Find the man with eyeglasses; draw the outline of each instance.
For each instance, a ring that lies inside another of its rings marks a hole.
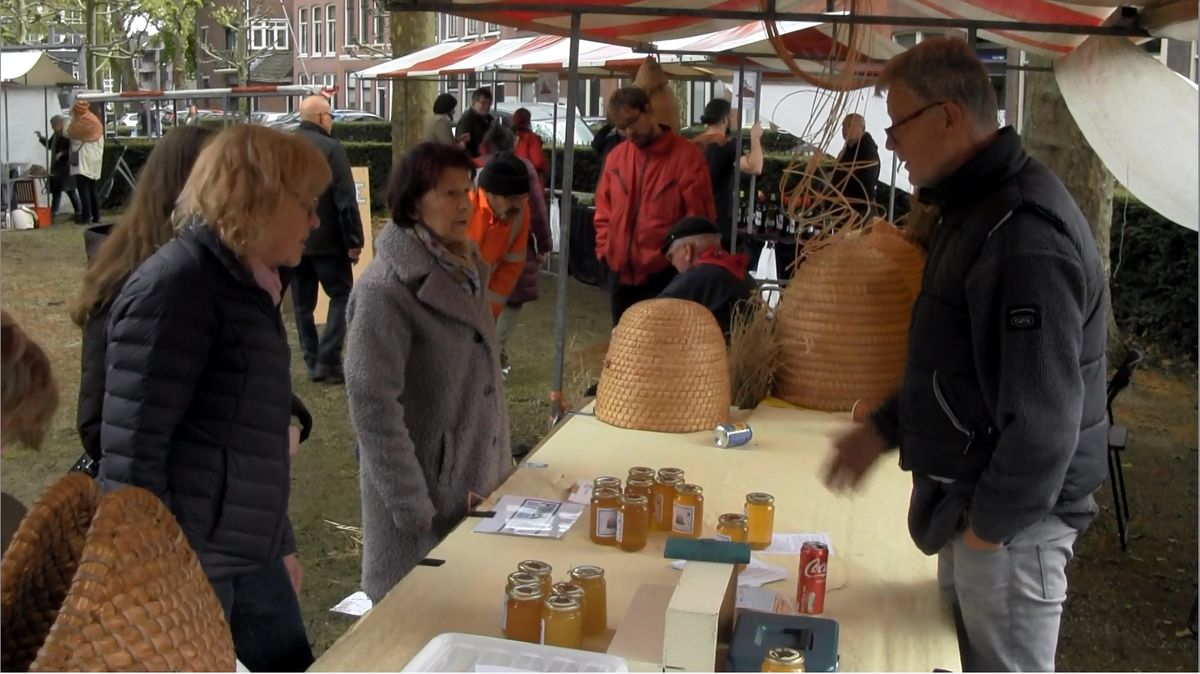
[[[295,132],[323,152],[332,170],[332,181],[317,201],[316,208],[320,226],[309,235],[300,265],[295,268],[291,283],[293,305],[299,340],[311,381],[332,384],[343,384],[342,352],[346,329],[345,312],[353,282],[352,265],[358,262],[364,243],[364,233],[357,201],[357,195],[347,154],[340,142],[332,137],[333,116],[329,100],[321,94],[304,98],[299,109],[301,123]],[[324,331],[319,337],[313,315],[317,305],[318,283],[330,299]]]
[[[1062,608],[1067,588],[1066,569],[1077,535],[1089,525],[1098,510],[1093,495],[1105,479],[1107,450],[1104,271],[1089,225],[1059,178],[1025,152],[1014,128],[998,128],[996,98],[985,69],[965,40],[941,38],[924,41],[887,64],[876,85],[888,93],[887,146],[904,162],[923,202],[939,210],[928,251],[922,289],[913,311],[902,387],[861,425],[837,439],[826,477],[832,489],[855,487],[882,453],[899,446],[900,467],[914,474],[908,526],[916,544],[925,554],[938,554],[939,584],[955,610],[965,671],[1053,671]]]
[[[655,122],[649,98],[645,91],[634,87],[617,89],[609,99],[608,116],[628,139],[616,145],[604,163],[596,195],[594,220],[597,258],[611,270],[611,310],[613,325],[617,325],[625,310],[635,303],[658,296],[676,274],[661,249],[672,225],[689,214],[715,220],[714,196],[705,158],[696,145]]]

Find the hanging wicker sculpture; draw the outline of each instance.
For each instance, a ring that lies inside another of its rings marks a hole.
[[[724,337],[712,313],[703,305],[680,299],[655,299],[640,302],[626,311],[614,331],[598,384],[595,410],[597,419],[621,428],[678,433],[710,430],[729,419],[731,387]]]
[[[648,95],[655,120],[658,124],[668,126],[675,132],[679,132],[680,120],[679,106],[666,73],[656,59],[652,56],[647,56],[640,67],[634,82],[635,86],[645,91]]]

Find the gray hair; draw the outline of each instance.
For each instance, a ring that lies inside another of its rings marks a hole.
[[[997,99],[988,74],[975,52],[964,39],[943,37],[925,40],[890,60],[877,79],[876,92],[881,93],[896,84],[905,86],[926,102],[953,101],[963,108],[976,122],[989,129],[997,128]]]

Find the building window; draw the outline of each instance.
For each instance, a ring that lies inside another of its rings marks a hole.
[[[266,47],[268,30],[266,22],[259,22],[250,27],[250,49],[263,49]]]
[[[323,6],[313,6],[312,11],[313,45],[311,53],[315,56],[321,55],[324,51],[324,31]]]
[[[479,33],[478,29],[479,23],[476,19],[466,18],[465,23],[464,36],[473,36]]]
[[[358,38],[362,44],[371,44],[372,40],[370,34],[370,13],[372,6],[371,0],[359,0],[359,29]],[[355,0],[346,0],[352,2]]]
[[[345,14],[344,19],[344,42],[345,46],[353,46],[357,40],[357,28],[355,10],[356,5],[355,0],[346,0],[344,10]]]
[[[385,44],[389,41],[388,37],[387,14],[376,10],[374,17],[374,44],[378,45]]]
[[[287,19],[272,19],[271,24],[272,45],[276,50],[288,50],[290,47],[289,32],[289,25]]]
[[[370,81],[363,82],[362,95],[362,108],[367,111],[372,110],[372,85]]]
[[[490,22],[486,23],[485,34],[488,35],[492,35],[499,34],[500,28],[498,24]]]
[[[335,74],[330,73],[325,75],[325,86],[330,90],[328,94],[329,97],[330,107],[336,109],[337,107],[337,99],[338,93],[336,92],[337,80]]]
[[[327,34],[326,36],[327,54],[331,56],[336,55],[336,6],[329,3],[326,7],[326,16]]]
[[[303,73],[299,75],[299,84],[302,85],[307,85],[308,83],[308,78],[307,74]]]
[[[308,8],[300,8],[298,11],[299,39],[298,52],[301,56],[306,56],[309,52],[309,35],[308,12]]]
[[[287,23],[286,19],[273,19],[269,21],[258,22],[252,26],[250,33],[251,49],[259,50],[268,49],[281,49],[285,50],[288,48]]]
[[[383,84],[380,84],[377,89],[376,106],[376,113],[381,117],[390,118],[390,112],[387,108],[388,100],[387,91],[387,85]]]
[[[209,39],[209,26],[202,26],[200,34],[200,41],[202,45],[207,47],[211,46]]]
[[[353,77],[352,73],[347,73],[345,89],[346,93],[346,103],[348,108],[356,109],[358,104],[357,101],[357,78]]]

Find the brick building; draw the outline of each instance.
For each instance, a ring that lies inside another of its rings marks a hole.
[[[278,3],[267,0],[220,0],[204,3],[198,13],[198,63],[196,88],[216,88],[238,85],[237,62],[248,61],[248,85],[288,84],[292,82],[291,66],[292,40],[285,11]],[[216,13],[219,8],[235,8],[238,1],[244,1],[253,22],[246,36],[237,35],[240,31],[222,24]],[[285,97],[255,97],[249,99],[252,111],[286,112],[294,107],[295,101]],[[196,100],[199,108],[220,110],[224,107],[226,101],[219,99]]]
[[[350,73],[391,59],[388,13],[374,0],[288,0],[288,8],[296,37],[292,73],[295,82],[299,84],[320,84],[338,88],[333,101],[333,108],[365,110],[390,118],[390,90],[387,82],[351,82]]]

